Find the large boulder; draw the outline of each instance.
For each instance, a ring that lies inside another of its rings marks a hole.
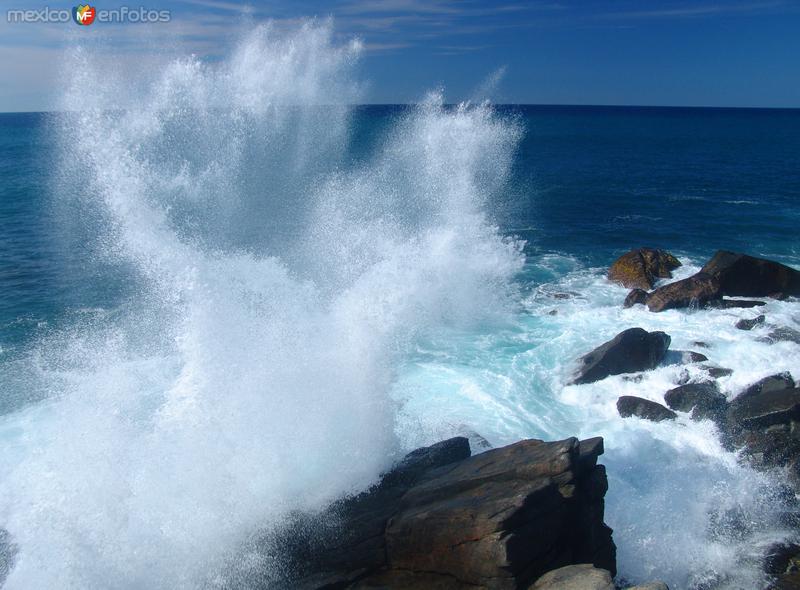
[[[608,487],[604,467],[596,462],[603,449],[602,438],[579,441],[573,438],[557,442],[529,440],[464,458],[465,439],[455,439],[431,455],[427,450],[418,451],[385,477],[375,489],[332,506],[330,510],[284,532],[284,537],[276,542],[293,553],[293,562],[281,565],[287,579],[268,587],[309,589],[334,588],[364,589],[369,588],[465,590],[509,590],[526,587],[547,572],[569,564],[588,563],[615,572],[615,549],[609,528],[603,523],[604,495]]]
[[[658,403],[646,399],[633,396],[621,396],[617,402],[617,410],[621,417],[625,418],[632,417],[636,417],[656,422],[660,422],[677,418],[677,414],[671,410]]]
[[[616,590],[609,572],[595,567],[591,564],[578,564],[563,567],[552,571],[539,578],[529,590]]]
[[[707,419],[718,421],[724,416],[727,405],[727,401],[725,395],[721,393],[715,382],[702,382],[700,383],[690,383],[673,388],[665,393],[664,398],[667,405],[672,410],[684,412],[691,412],[691,417],[696,420]]]
[[[722,295],[756,297],[769,296],[773,297],[794,296],[800,296],[800,271],[774,261],[743,254],[720,250],[700,271],[718,279]]]
[[[703,307],[712,302],[721,299],[720,283],[717,278],[710,274],[698,273],[688,278],[673,282],[658,288],[647,296],[646,303],[649,310],[654,312],[691,307]]]
[[[610,340],[579,359],[579,367],[575,376],[569,384],[583,384],[597,381],[612,375],[636,372],[653,369],[663,360],[671,340],[669,335],[661,331],[648,332],[641,328],[636,327],[625,330]]]
[[[726,443],[733,447],[742,448],[746,457],[756,466],[765,468],[786,465],[800,458],[800,388],[790,387],[791,383],[772,377],[755,384],[729,403],[726,415]]]
[[[664,250],[649,248],[638,248],[623,255],[612,264],[608,273],[609,280],[617,282],[630,289],[636,288],[646,290],[652,289],[657,278],[672,278],[671,271],[681,266],[680,261],[668,252]]]

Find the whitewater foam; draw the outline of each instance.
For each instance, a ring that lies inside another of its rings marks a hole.
[[[520,132],[513,122],[500,120],[488,105],[446,107],[436,93],[400,120],[374,158],[355,168],[343,165],[352,104],[357,102],[359,84],[353,74],[360,44],[336,45],[329,22],[310,22],[289,33],[267,26],[252,31],[225,62],[213,66],[190,58],[170,62],[136,83],[83,66],[93,61],[82,54],[80,73],[65,97],[64,109],[75,110],[60,129],[65,165],[61,195],[78,193],[75,210],[97,212],[87,217],[105,260],[131,272],[129,301],[112,316],[79,322],[41,341],[25,369],[39,374],[42,401],[1,418],[5,452],[0,469],[0,521],[17,548],[7,588],[170,588],[225,584],[237,573],[242,546],[256,530],[277,526],[293,510],[317,510],[336,497],[366,488],[402,449],[395,434],[395,407],[388,395],[398,362],[416,339],[436,326],[472,324],[503,312],[511,278],[521,267],[520,243],[501,237],[484,212],[484,201],[502,186]],[[73,163],[84,163],[76,178]]]

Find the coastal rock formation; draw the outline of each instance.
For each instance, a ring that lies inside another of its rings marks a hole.
[[[800,272],[785,265],[769,260],[755,257],[744,254],[720,250],[712,258],[699,272],[715,277],[719,282],[721,294],[731,296],[764,297],[764,296],[781,298],[787,296],[800,296]]]
[[[646,299],[646,305],[650,311],[659,312],[671,309],[685,308],[690,306],[703,307],[712,301],[721,299],[720,284],[717,278],[709,274],[699,273],[687,278],[663,286],[650,293]]]
[[[294,547],[294,562],[286,566],[291,573],[287,588],[314,588],[473,589],[515,589],[528,586],[550,570],[574,563],[588,563],[615,572],[615,549],[609,528],[603,523],[604,495],[608,487],[604,467],[596,462],[603,449],[602,438],[579,441],[573,438],[557,442],[527,440],[470,457],[466,438],[459,437],[411,453],[398,467],[387,473],[374,489],[338,503],[312,523],[304,522],[286,532]]]
[[[750,462],[756,466],[765,467],[784,466],[800,457],[800,388],[795,388],[793,382],[776,376],[761,381],[750,387],[729,404],[726,415],[726,433],[729,444],[735,447],[743,448]]]
[[[537,580],[530,590],[616,590],[609,572],[595,567],[591,564],[578,564],[563,567],[549,572]]]
[[[720,392],[715,382],[704,382],[702,383],[691,383],[674,388],[666,392],[664,396],[667,406],[672,410],[684,412],[691,412],[691,418],[697,420],[706,419],[719,420],[724,416],[727,405],[726,396]]]
[[[611,266],[608,273],[609,280],[619,283],[628,288],[636,288],[646,290],[652,289],[657,278],[672,278],[671,271],[682,265],[679,260],[664,250],[649,248],[639,248],[626,253],[616,260]]]
[[[677,418],[676,413],[660,404],[646,399],[633,396],[621,396],[617,402],[617,409],[621,417],[625,418],[630,417],[637,417],[656,422]]]
[[[576,374],[570,383],[575,384],[591,383],[605,378],[611,375],[615,375],[653,369],[661,362],[665,355],[671,340],[667,334],[659,331],[650,332],[638,327],[625,330],[613,338],[582,357],[579,361],[580,365]]]
[[[642,303],[654,312],[691,307],[750,308],[765,305],[765,301],[724,299],[723,296],[742,296],[784,298],[788,296],[800,296],[800,271],[776,262],[739,253],[720,251],[697,273],[687,278],[663,286],[648,293],[654,283],[654,278],[672,275],[664,264],[664,251],[641,249],[629,252],[614,262],[608,274],[608,278],[633,289],[627,296],[624,303],[626,308]],[[647,257],[642,253],[646,250],[650,253]],[[796,340],[800,342],[800,332]],[[658,271],[666,274],[654,274]]]
[[[755,318],[749,319],[742,319],[736,322],[735,327],[741,330],[752,330],[755,326],[760,325],[764,323],[766,318],[765,315],[760,315]]]
[[[647,291],[639,288],[635,288],[629,292],[623,304],[624,308],[629,308],[635,305],[640,304],[644,305],[646,303],[648,295]]]

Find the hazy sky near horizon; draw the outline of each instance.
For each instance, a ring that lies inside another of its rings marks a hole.
[[[220,61],[231,49],[244,29],[269,20],[279,27],[295,27],[303,17],[333,18],[337,40],[361,38],[365,48],[359,72],[368,83],[366,103],[412,103],[432,88],[442,88],[449,103],[471,97],[475,89],[497,72],[504,73],[491,98],[497,103],[800,107],[800,0],[730,1],[559,0],[482,2],[471,0],[344,0],[315,1],[279,0],[243,3],[231,0],[110,1],[92,5],[101,10],[126,6],[171,11],[170,23],[124,24],[95,23],[89,27],[68,23],[9,23],[5,12],[10,9],[71,9],[72,5],[28,0],[6,0],[0,24],[0,111],[53,110],[69,73],[64,66],[64,55],[88,44],[109,48],[120,70],[174,56],[194,54],[207,61]]]

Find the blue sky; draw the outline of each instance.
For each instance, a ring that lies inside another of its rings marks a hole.
[[[71,3],[58,4],[28,0],[5,0],[0,28],[0,111],[48,110],[59,95],[62,56],[87,39],[115,48],[119,66],[173,54],[192,53],[209,60],[219,60],[230,49],[242,27],[270,19],[278,26],[293,27],[304,17],[332,17],[341,40],[358,36],[366,45],[360,73],[369,83],[367,103],[395,103],[416,101],[429,89],[444,88],[447,100],[453,102],[469,97],[482,82],[500,70],[505,73],[493,96],[495,102],[553,104],[686,105],[800,107],[800,0],[732,1],[561,0],[480,2],[469,0],[341,0],[304,2],[293,0],[241,3],[231,0],[112,1],[93,4],[99,9],[127,6],[171,11],[172,21],[158,24],[96,24],[82,28],[72,23],[7,23],[6,9],[71,8]]]

